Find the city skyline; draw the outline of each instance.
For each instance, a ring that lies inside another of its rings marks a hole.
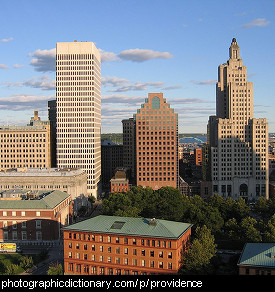
[[[48,1],[47,5],[36,1],[11,1],[2,4],[2,17],[0,21],[3,29],[0,38],[0,108],[1,112],[0,125],[25,124],[34,110],[39,110],[42,121],[48,118],[47,101],[55,98],[55,46],[57,42],[89,41],[94,42],[101,52],[102,64],[101,70],[102,82],[102,133],[116,132],[122,133],[122,120],[132,117],[149,92],[162,92],[179,115],[179,133],[206,132],[208,117],[216,113],[216,95],[217,69],[228,57],[228,52],[232,38],[236,38],[241,48],[240,55],[249,69],[248,80],[254,83],[254,117],[259,118],[267,118],[270,132],[275,132],[275,118],[272,114],[274,89],[271,70],[273,63],[274,42],[271,38],[274,16],[274,1],[251,1],[247,3],[234,1],[228,2],[224,1],[220,10],[221,1],[197,1],[193,3],[186,1],[159,1],[104,1],[98,3],[94,1]]]

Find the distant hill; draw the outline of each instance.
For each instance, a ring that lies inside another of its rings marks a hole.
[[[115,143],[118,144],[123,144],[123,134],[121,133],[104,133],[106,134],[101,134],[101,139],[106,139],[110,140]],[[203,137],[203,138],[207,137],[207,134],[201,133],[186,133],[182,134],[183,133],[179,134],[179,138],[198,138]]]

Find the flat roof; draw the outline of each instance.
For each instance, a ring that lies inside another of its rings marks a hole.
[[[100,215],[68,226],[63,228],[64,231],[75,231],[96,233],[103,234],[125,235],[127,236],[150,237],[154,238],[177,239],[187,232],[192,226],[192,224],[172,221],[158,219],[154,219],[156,224],[149,224],[152,219],[144,218],[126,217],[112,216]]]
[[[14,169],[4,170],[0,171],[0,177],[3,176],[69,176],[78,175],[86,172],[82,169],[68,169],[48,168],[23,168],[21,169]]]
[[[237,266],[262,266],[275,268],[275,243],[246,243],[239,261]]]

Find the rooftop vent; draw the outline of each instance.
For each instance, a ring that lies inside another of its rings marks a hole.
[[[157,222],[155,218],[153,218],[151,219],[149,224],[152,226],[156,226],[157,224]]]

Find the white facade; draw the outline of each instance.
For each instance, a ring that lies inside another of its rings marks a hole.
[[[240,58],[239,47],[235,39],[233,39],[229,51],[229,59],[226,63],[219,66],[218,79],[216,90],[216,116],[210,116],[208,126],[208,138],[211,156],[210,160],[211,164],[211,176],[213,189],[213,193],[219,194],[225,197],[230,196],[234,199],[241,197],[250,200],[255,199],[260,196],[268,197],[268,125],[265,119],[257,119],[253,118],[253,83],[247,81],[247,70]]]
[[[87,193],[97,197],[101,190],[101,91],[101,57],[99,52],[93,42],[78,42],[64,42],[56,44],[56,79],[57,123],[57,164],[58,168],[82,168],[87,174]]]

